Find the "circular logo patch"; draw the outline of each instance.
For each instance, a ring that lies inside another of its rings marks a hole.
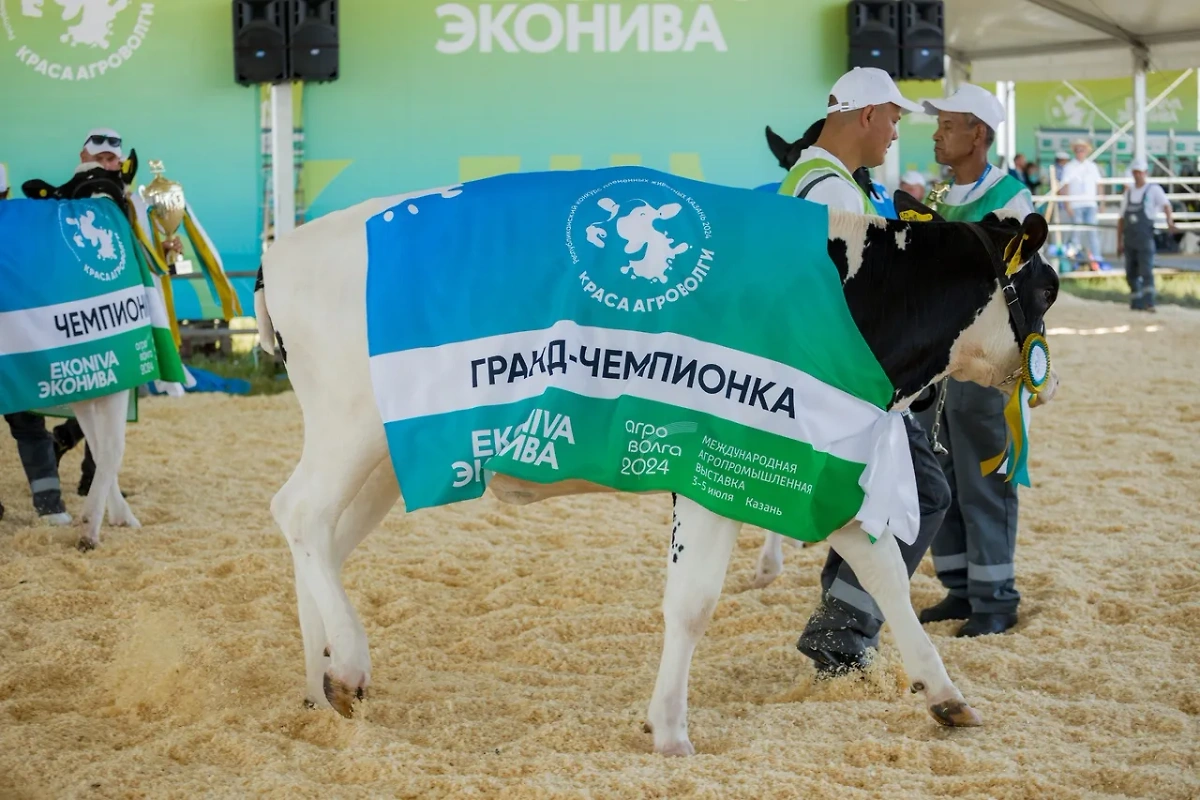
[[[87,274],[100,281],[113,281],[121,275],[126,265],[126,252],[119,231],[112,229],[110,223],[93,208],[80,202],[64,201],[60,206],[58,214],[60,227],[64,242],[80,263]]]
[[[580,285],[585,294],[611,308],[632,313],[656,311],[697,291],[714,264],[716,254],[710,245],[714,230],[703,209],[692,197],[662,181],[639,178],[613,180],[583,195],[573,203],[566,222],[566,246],[573,265],[580,269]]]
[[[0,0],[0,19],[7,41],[13,45],[17,59],[34,72],[53,80],[92,80],[121,67],[141,46],[151,27],[155,8],[154,3],[129,0]]]

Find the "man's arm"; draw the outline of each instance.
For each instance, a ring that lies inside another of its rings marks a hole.
[[[1158,194],[1161,206],[1165,214],[1168,226],[1168,230],[1173,234],[1178,233],[1173,217],[1173,210],[1169,200],[1166,196],[1166,192],[1159,185],[1159,190]]]

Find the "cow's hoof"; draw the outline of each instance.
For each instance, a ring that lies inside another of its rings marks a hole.
[[[691,756],[695,754],[695,749],[688,739],[684,739],[679,741],[668,743],[664,745],[655,747],[656,752],[665,756]]]
[[[94,550],[98,544],[85,537],[81,537],[76,544],[76,548],[81,552],[85,553]]]
[[[324,657],[330,657],[331,650],[329,645],[327,645],[324,649],[323,653]]]
[[[305,698],[303,702],[303,707],[309,710],[313,710],[317,708],[317,702],[309,698]]]
[[[933,704],[928,708],[931,714],[939,724],[949,727],[975,727],[982,726],[983,722],[981,716],[970,706],[964,701],[949,701],[941,703]]]
[[[653,734],[653,727],[650,722],[646,721],[648,722],[644,722],[642,729],[644,733],[649,734]]]
[[[781,569],[776,571],[765,571],[760,568],[757,572],[751,584],[751,589],[759,589],[764,588],[772,583],[781,573]]]
[[[326,673],[323,681],[324,695],[334,709],[345,718],[352,718],[354,713],[354,706],[356,701],[364,700],[364,690],[361,686],[353,687],[341,681],[331,678],[330,674]]]

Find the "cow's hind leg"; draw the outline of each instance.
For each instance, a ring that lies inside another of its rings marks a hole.
[[[119,490],[118,475],[123,458],[125,446],[125,419],[128,403],[127,390],[71,405],[91,447],[96,464],[96,473],[86,499],[81,519],[86,526],[77,546],[84,551],[94,549],[99,543],[99,532],[108,506],[110,524],[141,527]]]
[[[392,464],[388,458],[384,458],[375,468],[348,508],[341,515],[334,536],[334,564],[339,573],[350,553],[382,520],[395,504],[400,494]],[[324,674],[331,651],[319,612],[307,587],[297,582],[298,604],[302,606],[301,617],[302,635],[304,640],[306,667],[306,705],[310,707],[329,705],[324,693]],[[307,625],[309,632],[303,633]]]
[[[830,537],[830,544],[848,563],[864,588],[876,602],[892,629],[914,692],[923,692],[932,716],[942,725],[967,727],[982,725],[981,717],[967,704],[948,676],[940,656],[920,624],[911,604],[907,573],[897,542],[888,531],[873,544],[861,527],[854,525],[839,530]]]
[[[720,595],[731,554],[741,524],[720,517],[686,498],[676,496],[663,609],[665,625],[663,651],[655,687],[648,709],[648,729],[653,733],[655,751],[667,755],[692,755],[694,749],[688,738],[687,721],[688,676],[693,653],[706,628]]]
[[[312,673],[328,642],[331,662],[322,679],[322,693],[339,713],[351,717],[354,700],[362,697],[371,677],[367,637],[341,582],[335,533],[343,515],[364,486],[370,474],[386,455],[386,442],[376,417],[374,423],[341,409],[328,415],[306,415],[304,446],[299,465],[272,501],[271,511],[284,534],[293,556],[298,607],[308,672]],[[309,692],[316,690],[311,677]]]

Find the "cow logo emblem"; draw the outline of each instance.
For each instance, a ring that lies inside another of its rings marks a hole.
[[[567,220],[566,246],[573,265],[580,270],[580,286],[586,294],[608,307],[631,312],[656,311],[695,292],[713,267],[712,227],[702,207],[694,198],[662,181],[646,178],[621,178],[594,189],[574,201]],[[574,240],[580,228],[584,233],[584,242]]]
[[[59,213],[59,221],[64,240],[70,250],[82,265],[86,273],[97,280],[108,282],[117,279],[126,267],[126,250],[118,231],[105,227],[105,220],[97,218],[96,210],[79,203],[63,203]]]
[[[154,11],[154,3],[131,0],[0,0],[0,18],[7,40],[15,44],[17,59],[34,71],[54,80],[91,80],[123,65],[142,44],[149,31]]]

